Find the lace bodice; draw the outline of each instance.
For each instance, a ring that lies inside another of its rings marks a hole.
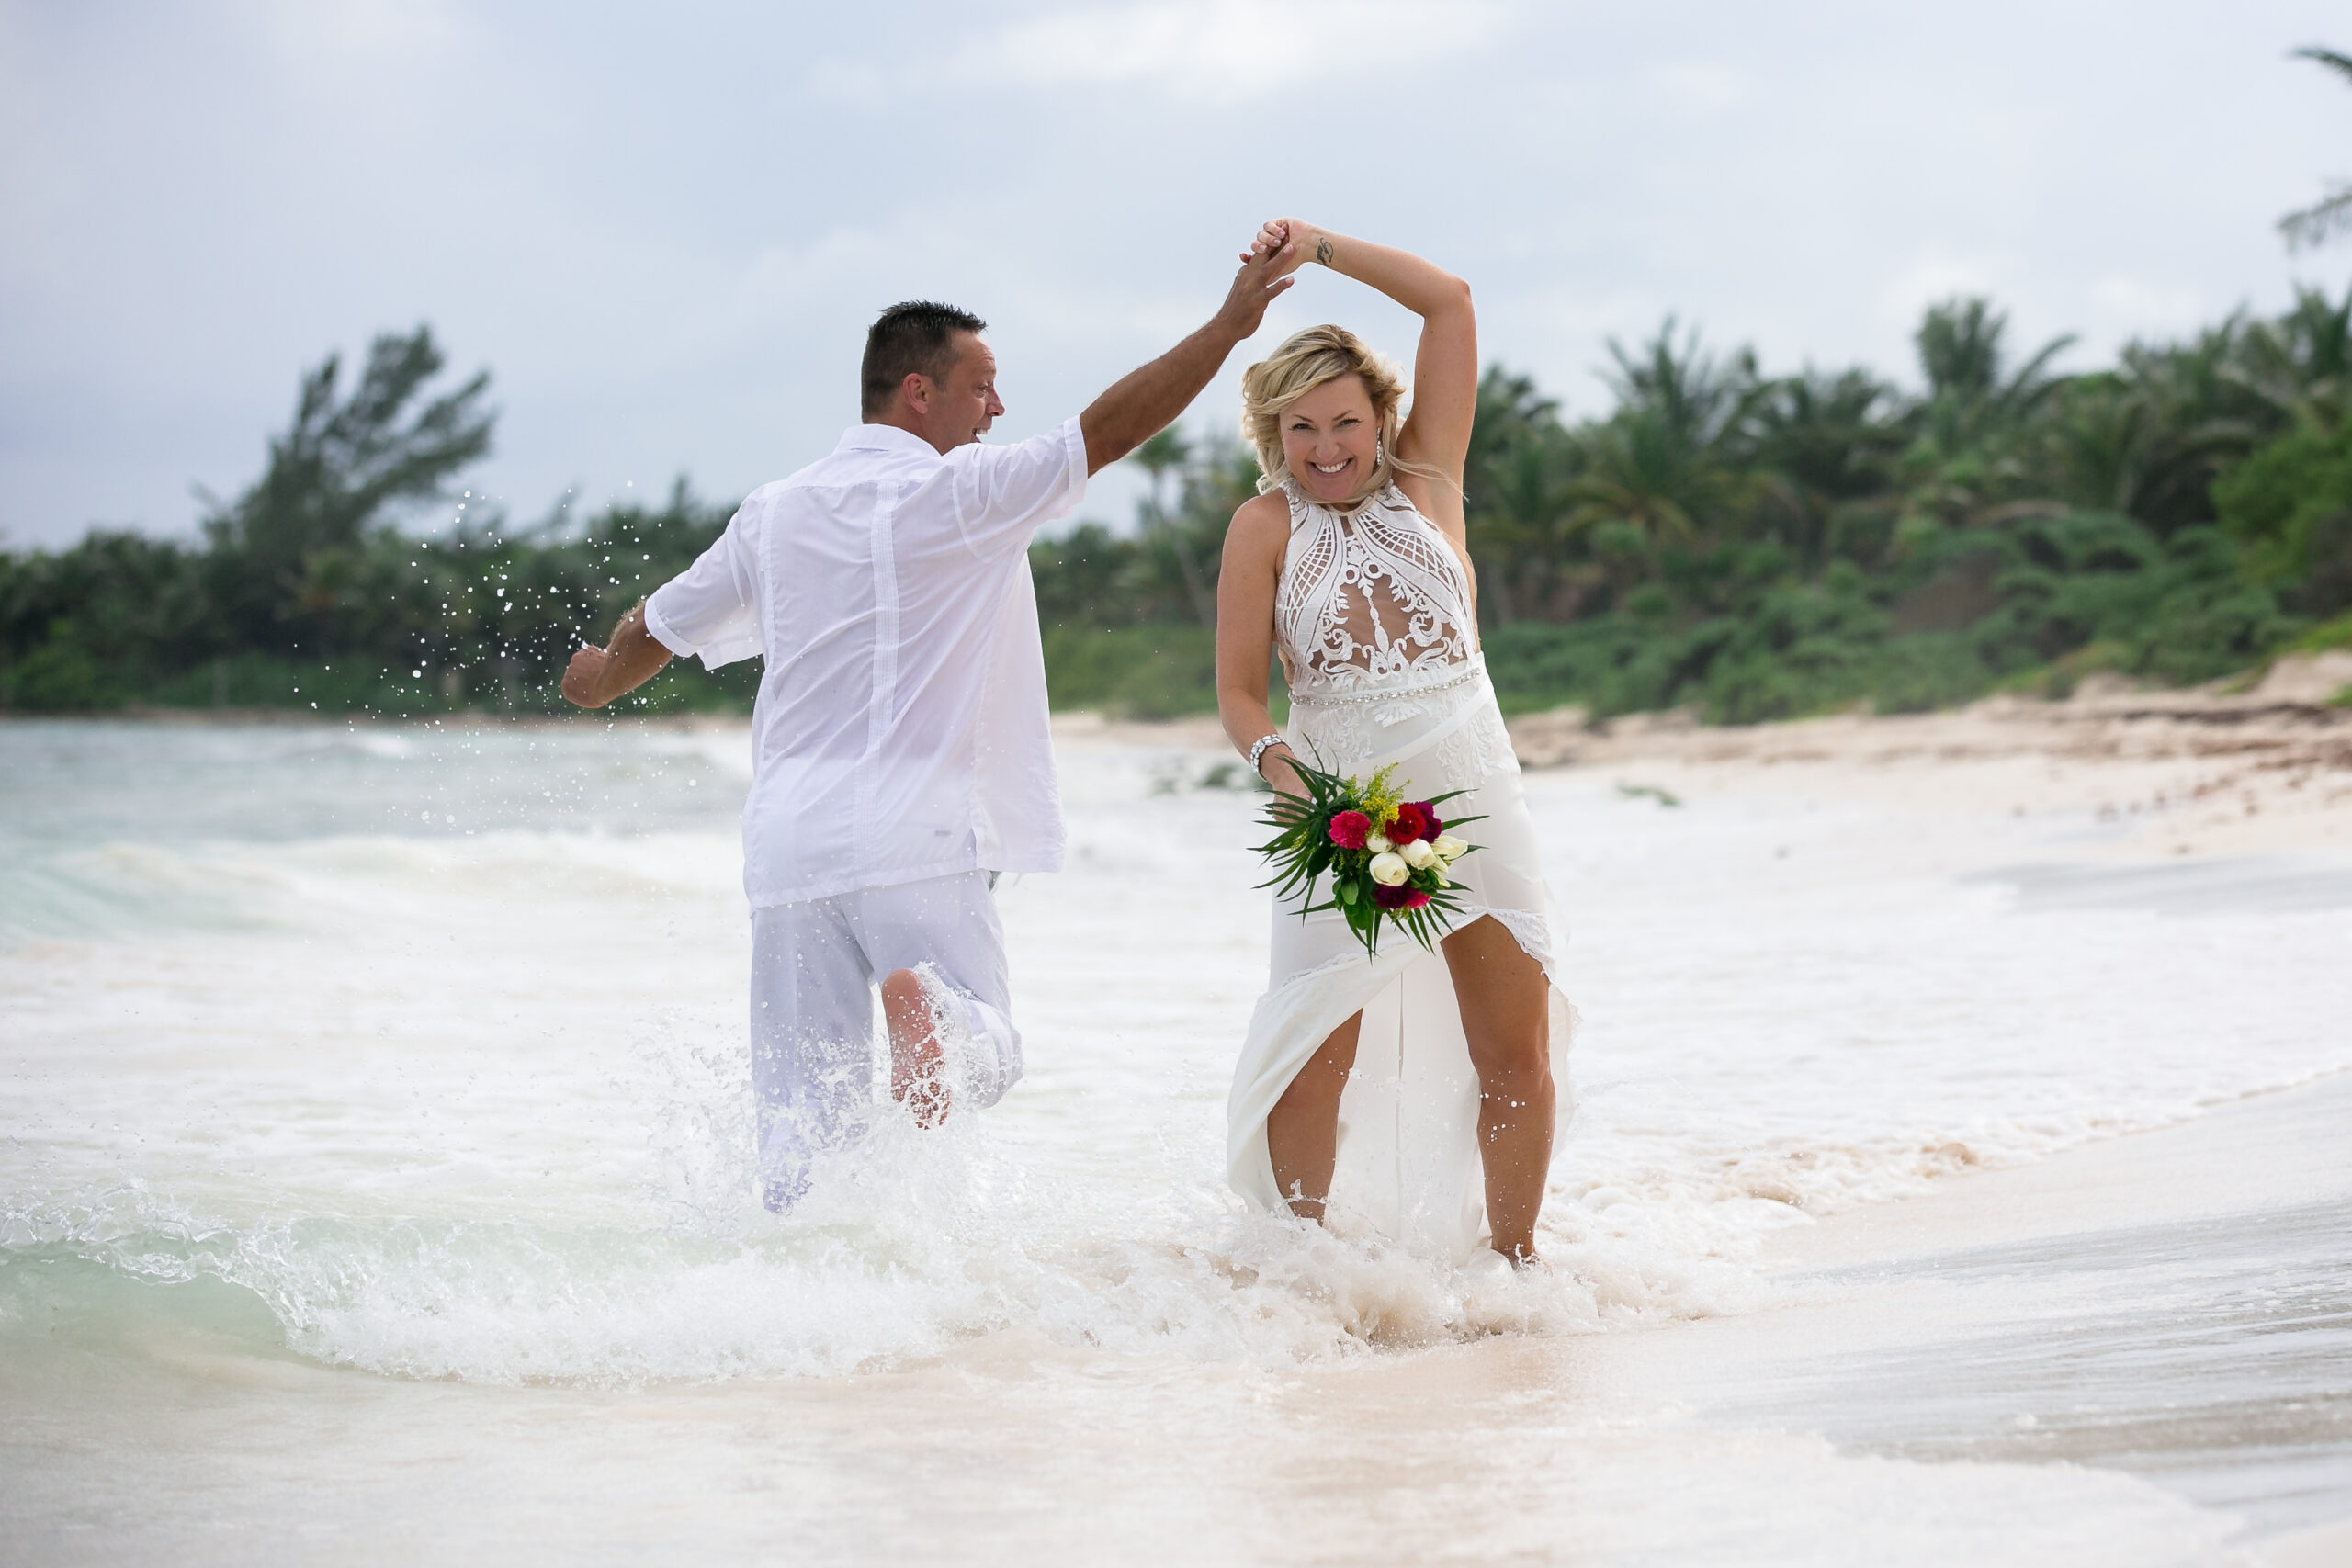
[[[1329,694],[1442,676],[1475,658],[1478,647],[1468,581],[1459,558],[1443,535],[1392,484],[1348,517],[1306,498],[1294,482],[1284,482],[1293,522],[1274,606],[1276,642],[1293,695]]]

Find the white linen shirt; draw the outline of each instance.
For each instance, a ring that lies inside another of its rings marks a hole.
[[[755,909],[972,870],[1057,871],[1064,843],[1035,601],[1025,551],[1039,525],[1075,508],[1089,474],[1083,438],[1075,417],[1047,434],[1010,446],[962,445],[946,455],[897,426],[854,426],[827,458],[752,493],[708,551],[646,601],[645,626],[662,646],[715,668],[757,653],[766,658],[753,717],[753,775],[742,818],[745,890]]]

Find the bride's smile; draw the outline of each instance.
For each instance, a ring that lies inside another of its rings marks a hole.
[[[1285,458],[1292,472],[1313,500],[1344,507],[1359,499],[1375,465],[1377,428],[1370,395],[1361,377],[1349,374],[1322,384],[1284,412],[1281,432]]]

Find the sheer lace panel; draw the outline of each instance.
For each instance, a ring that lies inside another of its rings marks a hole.
[[[1285,483],[1293,524],[1274,613],[1277,638],[1293,692],[1348,690],[1441,673],[1477,651],[1468,587],[1460,561],[1442,534],[1393,485],[1349,517],[1306,499],[1293,484]]]

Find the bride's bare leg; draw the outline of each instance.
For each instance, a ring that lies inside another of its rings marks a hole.
[[[1544,974],[1501,923],[1489,916],[1479,919],[1442,941],[1474,1068],[1481,1080],[1479,1128],[1487,1214],[1494,1249],[1517,1262],[1534,1258],[1533,1232],[1547,1184],[1555,1118],[1555,1092],[1549,1062],[1549,995]]]
[[[1295,1214],[1321,1221],[1334,1172],[1338,1115],[1341,1094],[1355,1058],[1362,1016],[1359,1012],[1336,1028],[1292,1081],[1268,1116],[1266,1127],[1271,1160],[1279,1188]]]

